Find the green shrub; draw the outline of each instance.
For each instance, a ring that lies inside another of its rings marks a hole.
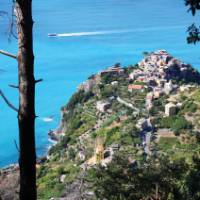
[[[37,171],[37,177],[38,179],[44,176],[48,173],[48,167],[47,167],[44,165],[42,165]]]
[[[55,145],[51,147],[49,153],[50,155],[54,153],[58,153],[63,150],[66,149],[71,139],[69,136],[64,136],[61,140],[60,142],[59,142]]]
[[[69,102],[66,107],[67,107],[68,110],[73,109],[77,106],[77,104],[86,102],[87,100],[93,96],[95,95],[91,92],[92,91],[86,92],[84,90],[80,90],[74,94],[71,98]]]
[[[101,92],[100,90],[101,94],[101,98],[107,98],[113,96],[117,95],[116,94],[116,88],[111,85],[106,85],[102,87],[101,88]]]
[[[101,80],[103,84],[107,84],[111,83],[111,82],[116,80],[116,76],[114,76],[110,73],[106,73],[106,74],[101,75]]]
[[[147,84],[141,81],[135,81],[134,84],[137,85],[145,85]]]
[[[120,143],[123,145],[133,145],[133,136],[132,138],[131,134],[126,133],[121,135]]]
[[[105,143],[106,147],[107,146],[113,143],[117,143],[120,142],[121,135],[119,129],[119,127],[114,127],[116,128],[109,129],[103,128],[99,130],[95,133],[92,134],[94,134],[93,138],[94,136],[98,137],[102,137],[104,139]]]
[[[65,171],[63,166],[60,166],[57,171],[58,171],[58,175],[60,176],[60,175],[64,174]]]
[[[161,119],[160,124],[159,124],[161,128],[169,128],[175,132],[176,133],[181,133],[179,132],[186,129],[190,129],[192,128],[192,124],[186,120],[183,116],[172,116],[170,117],[166,117]]]
[[[159,107],[154,106],[149,110],[149,114],[153,116],[158,114],[160,110]]]
[[[57,197],[61,196],[61,194],[64,188],[64,186],[63,184],[59,182],[58,174],[54,172],[50,171],[49,171],[47,175],[43,177],[38,180],[38,199],[45,200],[47,200],[51,198],[52,197]]]
[[[74,116],[70,121],[69,125],[72,131],[79,128],[83,123],[81,119],[80,119],[78,115],[76,117]]]
[[[174,147],[172,146],[176,146],[180,144],[177,138],[160,138],[158,146],[161,148],[163,149],[161,150],[168,151],[166,150],[170,150]]]
[[[74,148],[69,148],[68,153],[69,158],[70,160],[74,160],[76,156],[76,152],[75,152]]]
[[[183,105],[181,111],[180,112],[184,114],[185,113],[195,113],[198,107],[197,104],[196,104],[192,101],[186,101]]]

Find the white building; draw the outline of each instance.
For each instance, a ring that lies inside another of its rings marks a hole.
[[[165,105],[165,115],[167,116],[171,116],[175,115],[177,111],[177,106],[173,103],[171,102]]]
[[[111,82],[111,85],[115,86],[118,85],[118,81],[115,81]]]
[[[139,76],[143,76],[144,74],[144,72],[138,69],[135,70],[131,73],[129,74],[129,78],[133,80],[137,79]]]
[[[173,89],[173,85],[171,79],[170,81],[164,84],[164,90],[167,95],[170,94],[170,93]]]
[[[99,110],[101,112],[105,112],[110,106],[110,102],[106,101],[98,101],[96,105],[97,110]]]
[[[93,89],[93,88],[96,84],[96,80],[94,79],[90,79],[80,85],[78,88],[79,89],[81,89],[85,91],[86,92],[87,92]]]

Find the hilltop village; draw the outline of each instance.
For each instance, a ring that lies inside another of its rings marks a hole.
[[[92,76],[78,87],[78,93],[86,94],[85,101],[92,99],[91,105],[87,103],[82,109],[88,116],[97,120],[91,120],[95,123],[79,136],[80,150],[77,155],[89,166],[96,165],[99,161],[104,165],[112,160],[112,157],[115,151],[121,147],[118,143],[114,143],[106,147],[103,145],[105,142],[103,137],[96,137],[94,156],[87,160],[85,145],[80,146],[83,141],[88,139],[93,133],[100,131],[107,123],[111,130],[119,127],[121,123],[126,121],[130,115],[134,118],[133,123],[140,139],[141,143],[136,144],[140,149],[142,148],[147,155],[151,155],[151,139],[156,135],[158,139],[163,138],[175,138],[175,132],[168,126],[164,127],[156,124],[157,118],[169,119],[175,117],[188,102],[181,99],[185,93],[188,94],[192,91],[198,90],[199,73],[190,66],[175,58],[164,50],[159,50],[148,54],[141,62],[134,66],[130,66],[126,68],[121,68],[119,63]],[[62,122],[59,129],[49,134],[54,139],[59,140],[64,137],[69,128],[68,120],[66,119],[70,113],[70,104],[62,109]],[[83,130],[87,123],[82,119],[85,115],[81,115],[79,119]],[[190,116],[185,116],[181,119],[184,123]],[[193,101],[189,103],[194,107],[199,106]],[[186,126],[192,126],[191,120],[187,121]]]
[[[159,50],[151,53],[145,53],[144,59],[140,62],[134,65],[123,67],[118,63],[96,74],[89,77],[87,81],[78,86],[77,91],[66,105],[61,108],[61,121],[58,129],[49,132],[49,137],[57,142],[49,150],[47,157],[40,159],[37,166],[38,170],[38,198],[43,200],[48,199],[56,200],[95,199],[95,194],[92,183],[85,180],[89,179],[96,183],[96,177],[92,171],[96,169],[100,166],[106,168],[111,164],[117,155],[121,155],[122,158],[127,157],[130,165],[135,167],[140,161],[167,156],[171,161],[175,161],[181,158],[186,158],[186,163],[191,163],[194,155],[200,156],[200,90],[199,86],[200,80],[200,76],[199,72],[189,65],[175,58],[164,50]],[[2,183],[7,183],[9,172],[5,170],[2,174],[3,179]]]

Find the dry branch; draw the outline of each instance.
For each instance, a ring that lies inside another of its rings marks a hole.
[[[43,81],[43,79],[39,79],[34,81],[36,82],[34,83],[38,83]]]
[[[16,59],[17,59],[17,56],[8,52],[1,50],[0,49],[0,54],[2,54],[9,57]]]
[[[19,86],[10,84],[8,86],[12,88],[19,89]]]
[[[18,112],[18,110],[14,105],[13,106],[11,102],[10,104],[10,102],[6,97],[2,91],[0,89],[0,95],[9,107],[15,111]]]
[[[20,150],[16,141],[15,139],[14,142],[16,148],[19,153],[20,153]]]

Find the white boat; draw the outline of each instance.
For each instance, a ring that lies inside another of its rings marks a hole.
[[[44,117],[41,119],[45,122],[49,122],[53,121],[53,117],[51,116],[49,117]]]
[[[59,35],[56,33],[50,33],[49,32],[48,37],[57,37]]]

